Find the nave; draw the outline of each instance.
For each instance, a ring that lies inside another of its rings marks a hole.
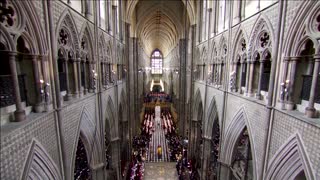
[[[133,149],[132,161],[129,167],[128,180],[138,180],[143,179],[147,180],[178,179],[195,179],[190,177],[194,176],[191,164],[191,161],[187,161],[187,139],[177,134],[176,121],[172,112],[176,111],[171,106],[171,100],[170,95],[149,93],[144,97],[144,109],[141,124],[141,134],[133,139]]]

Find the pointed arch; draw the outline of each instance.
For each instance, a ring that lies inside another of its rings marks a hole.
[[[257,175],[256,172],[257,166],[256,168],[255,151],[254,144],[252,141],[252,135],[250,126],[248,122],[244,106],[243,108],[242,106],[234,116],[232,120],[226,129],[224,135],[224,141],[222,145],[222,152],[225,152],[220,154],[222,159],[226,164],[231,165],[234,153],[234,150],[236,146],[239,137],[245,128],[247,127],[251,146],[251,150],[253,159],[253,179],[256,179]]]
[[[43,146],[35,139],[33,139],[31,143],[31,144],[27,160],[26,160],[24,168],[21,179],[62,179],[60,170],[58,168]]]
[[[31,51],[27,53],[33,54],[37,54],[37,50],[35,49],[37,49],[34,41],[28,32],[24,31],[26,32],[23,32],[19,37],[15,37],[17,38],[16,40],[17,42],[19,38],[22,38],[25,44],[26,46],[27,44],[28,50]],[[18,46],[18,43],[17,44]]]
[[[92,62],[94,59],[94,46],[93,42],[92,42],[94,38],[93,37],[89,24],[87,22],[83,24],[81,29],[79,39],[81,42],[80,46],[82,46],[79,48],[83,49],[82,45],[83,43],[87,43],[88,45],[87,51],[89,51],[86,53],[89,53],[89,58]]]
[[[73,48],[74,46],[75,50],[79,50],[80,46],[79,43],[78,34],[79,34],[76,27],[76,24],[72,16],[72,14],[69,9],[66,9],[62,14],[59,19],[56,28],[57,26],[56,30],[55,35],[56,33],[56,37],[59,37],[59,33],[62,28],[65,27],[70,31],[71,42],[73,43]]]
[[[198,108],[201,104],[202,108],[203,106],[204,108],[201,96],[201,93],[199,89],[198,90],[197,88],[196,93],[194,97],[193,111],[193,115],[192,118],[198,118]]]
[[[201,64],[202,63],[206,63],[207,61],[207,50],[205,46],[202,48],[200,59]]]
[[[283,144],[270,161],[266,175],[266,179],[273,179],[277,180],[284,179],[294,179],[300,172],[304,171],[307,179],[316,179],[311,166],[310,161],[308,157],[300,136],[297,132],[296,134],[292,136]]]
[[[106,56],[107,58],[106,51],[106,45],[105,38],[103,33],[102,32],[99,36],[99,57],[102,58],[102,61],[106,61]]]
[[[219,121],[218,119],[218,113],[216,104],[215,97],[213,97],[210,103],[209,108],[207,113],[207,117],[206,122],[204,127],[205,127],[204,137],[205,136],[207,138],[211,139],[213,129],[212,129],[215,122],[215,121]],[[220,124],[219,122],[217,123]]]
[[[238,47],[241,39],[244,39],[247,44],[248,40],[248,37],[244,30],[243,30],[241,26],[239,26],[238,30],[237,30],[235,35],[234,38],[235,36],[233,43],[232,42],[233,51],[231,55],[231,61],[234,61],[236,58],[237,53],[238,55]]]
[[[100,141],[101,137],[100,136],[99,129],[93,119],[92,115],[91,115],[86,107],[83,107],[80,118],[80,122],[79,122],[77,135],[74,142],[72,157],[71,171],[69,172],[74,172],[75,163],[76,157],[76,153],[78,145],[79,139],[81,139],[83,143],[86,150],[88,160],[88,164],[92,167],[100,163],[101,163],[102,157],[101,158],[102,152],[102,146]]]
[[[257,19],[253,27],[254,27],[251,32],[250,38],[248,44],[248,52],[253,52],[255,48],[256,44],[255,45],[256,40],[258,37],[261,31],[266,31],[270,34],[271,38],[271,43],[274,42],[274,30],[270,21],[264,14],[261,14]],[[273,47],[272,44],[271,47]]]
[[[0,23],[0,32],[2,35],[0,38],[0,43],[1,43],[5,46],[5,50],[12,51],[16,52],[14,51],[16,51],[16,47],[14,42],[11,37],[11,36],[4,26]]]
[[[308,31],[308,29],[305,24],[308,23],[312,24],[311,23],[306,21],[310,14],[310,9],[312,9],[312,12],[317,12],[317,6],[318,8],[320,2],[316,1],[306,1],[305,3],[301,3],[300,7],[299,7],[295,17],[294,17],[290,26],[288,29],[287,35],[285,38],[284,45],[285,45],[283,50],[285,58],[286,57],[293,57],[297,55],[295,54],[298,54],[296,46],[301,39],[301,36],[305,33],[306,28]],[[315,54],[319,53],[320,48],[318,44],[319,48],[315,48],[317,52]],[[311,32],[307,31],[306,32],[308,34]]]

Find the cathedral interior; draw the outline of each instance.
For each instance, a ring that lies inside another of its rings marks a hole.
[[[49,180],[90,180],[163,180],[320,180],[320,1],[288,0],[0,0],[0,96],[1,124],[0,179],[5,180],[32,179]]]

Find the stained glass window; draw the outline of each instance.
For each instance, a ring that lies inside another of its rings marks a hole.
[[[151,58],[151,73],[154,74],[162,74],[162,69],[163,61],[161,53],[159,50],[155,50],[152,55]]]

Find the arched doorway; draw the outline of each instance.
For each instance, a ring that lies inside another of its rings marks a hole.
[[[81,139],[82,138],[79,138],[78,143],[76,154],[75,164],[74,173],[74,179],[77,180],[91,180],[92,178],[92,174],[91,170],[89,166],[90,162],[88,160],[87,155],[87,151]]]
[[[253,179],[253,162],[252,164],[253,159],[252,157],[250,141],[248,132],[247,127],[245,127],[238,138],[236,145],[234,149],[231,165],[230,170],[231,168],[232,174],[232,180],[244,179],[249,180]]]
[[[211,144],[210,151],[209,166],[207,172],[207,179],[213,180],[217,180],[219,176],[219,164],[218,160],[219,156],[220,140],[220,130],[219,123],[218,119],[214,119],[214,124],[212,128]]]
[[[119,118],[119,126],[120,144],[120,152],[121,170],[121,174],[123,178],[125,175],[126,166],[129,161],[129,145],[128,147],[129,141],[128,126],[128,122],[123,120],[125,120],[125,112],[122,104],[120,104],[119,107],[119,114],[118,112]]]

